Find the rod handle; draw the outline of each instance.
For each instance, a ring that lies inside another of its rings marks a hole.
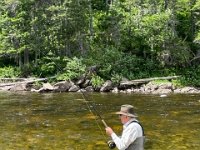
[[[105,127],[109,127],[108,126],[104,120],[103,119],[101,120]]]

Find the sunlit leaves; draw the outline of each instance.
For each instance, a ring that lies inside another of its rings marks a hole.
[[[196,37],[194,41],[195,42],[199,44],[200,44],[200,19],[199,21],[200,15],[200,0],[197,0],[196,3],[193,8],[194,12],[194,15],[198,18],[196,24],[197,27],[198,25]]]

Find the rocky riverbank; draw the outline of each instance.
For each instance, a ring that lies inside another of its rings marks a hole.
[[[124,93],[130,93],[151,94],[159,94],[182,93],[192,93],[199,94],[200,92],[200,88],[192,87],[182,87],[184,88],[177,87],[171,82],[170,81],[174,78],[178,78],[176,77],[164,77],[162,78],[154,78],[146,79],[134,80],[130,81],[126,79],[122,81],[117,85],[108,80],[100,87],[95,87],[91,85],[91,81],[87,79],[81,79],[74,81],[62,81],[55,83],[49,83],[47,78],[37,79],[23,79],[12,81],[5,83],[0,83],[0,90],[5,91],[15,91],[13,92],[22,91],[37,92],[41,93],[54,92],[80,92],[80,90],[90,92],[103,92]],[[153,81],[157,79],[162,79],[169,80],[169,82],[159,83]],[[41,82],[38,85],[37,82]]]

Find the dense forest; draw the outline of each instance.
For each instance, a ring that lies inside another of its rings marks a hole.
[[[151,77],[177,75],[181,75],[180,83],[183,85],[189,85],[200,86],[200,0],[0,0],[0,77],[4,78],[17,77],[45,77],[56,76],[57,80],[67,80],[76,78],[87,72],[88,68],[94,67],[95,71],[91,78],[94,84],[99,84],[108,79],[118,83],[123,77],[130,80]]]

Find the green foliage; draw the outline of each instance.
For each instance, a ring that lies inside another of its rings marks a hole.
[[[31,70],[33,74],[34,74],[41,77],[52,76],[58,73],[58,72],[62,72],[64,67],[66,66],[66,62],[67,63],[71,60],[67,57],[56,57],[51,53],[48,54],[44,57],[41,59],[37,60],[37,65],[30,66],[29,70]]]
[[[123,76],[115,73],[111,75],[111,79],[112,83],[118,85],[122,79],[123,77]]]
[[[180,1],[147,1],[119,0],[113,1],[111,6],[110,1],[94,0],[87,1],[85,0],[53,0],[49,1],[27,0],[2,0],[0,4],[0,53],[1,57],[0,62],[1,66],[9,66],[19,67],[22,76],[37,76],[42,77],[58,75],[58,79],[63,79],[67,80],[76,78],[85,72],[85,66],[100,65],[98,76],[103,79],[111,79],[116,83],[120,81],[123,76],[129,79],[147,78],[146,77],[173,75],[178,72],[180,67],[197,66],[198,62],[194,64],[190,64],[200,48],[199,42],[200,40],[200,32],[199,11],[200,1],[178,0]],[[189,74],[194,77],[189,80],[187,75],[183,78],[181,82],[191,83],[198,86],[198,76],[196,72],[192,70]],[[161,58],[167,51],[169,55],[169,63],[162,63]],[[96,77],[96,82],[100,80]]]
[[[199,18],[200,16],[199,12],[200,10],[200,0],[197,0],[195,5],[193,6],[192,11],[194,11],[194,17],[195,17],[197,21],[196,22],[197,28],[198,26],[196,36],[194,42],[200,44],[200,20],[196,18]]]
[[[91,79],[91,83],[93,87],[97,88],[103,85],[104,81],[100,76],[94,75],[93,75]]]
[[[68,80],[77,79],[75,78],[79,77],[85,73],[86,66],[82,63],[82,59],[80,57],[80,59],[76,57],[73,58],[68,60],[67,64],[66,64],[65,68],[64,68],[62,73],[58,74],[57,79],[58,80]]]
[[[9,78],[18,77],[20,74],[20,72],[18,68],[15,68],[10,66],[8,67],[0,68],[0,77],[3,78]]]
[[[172,84],[176,87],[183,88],[181,87],[185,87],[184,86],[181,81],[182,80],[178,79],[176,80],[172,80]]]
[[[168,80],[155,80],[151,82],[158,85],[159,85],[163,83],[166,84],[171,82]]]
[[[184,70],[183,71],[182,78],[180,79],[180,83],[185,86],[193,86],[191,85],[195,86],[200,87],[200,66],[196,66],[198,67],[187,68]]]
[[[55,73],[56,67],[56,66],[55,62],[48,62],[50,63],[42,64],[41,67],[41,72],[46,75]]]
[[[97,53],[90,52],[92,53],[89,54],[94,54],[90,56],[91,60],[90,61],[92,62],[88,62],[86,63],[92,65],[91,63],[97,64],[101,66],[99,71],[99,75],[104,78],[107,79],[111,79],[114,74],[115,78],[118,76],[125,77],[129,79],[135,79],[148,77],[159,74],[158,68],[158,62],[155,60],[149,59],[145,59],[138,57],[135,55],[128,54],[120,51],[115,48],[111,47],[109,48],[101,49],[101,52]]]
[[[72,73],[68,74],[70,73],[62,73],[58,74],[56,78],[58,81],[61,80],[70,80],[74,75],[73,71]]]

